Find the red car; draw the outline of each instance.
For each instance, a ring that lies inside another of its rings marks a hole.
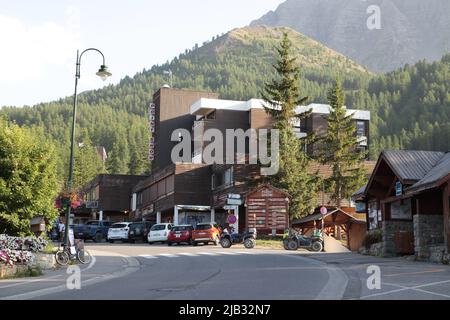
[[[174,226],[169,233],[167,242],[168,246],[170,246],[175,243],[179,244],[182,243],[186,243],[190,245],[192,244],[192,234],[193,226],[191,225],[180,225],[178,226]]]

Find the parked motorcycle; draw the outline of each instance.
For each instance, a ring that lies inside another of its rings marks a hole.
[[[291,234],[283,240],[283,245],[286,250],[297,250],[298,248],[302,248],[306,249],[310,251],[319,252],[323,250],[324,244],[323,238],[320,236],[315,236],[309,237],[298,233]]]
[[[245,248],[250,249],[255,247],[256,243],[256,237],[257,235],[256,230],[250,230],[242,234],[236,233],[231,233],[231,234],[226,230],[225,229],[221,236],[220,243],[223,248],[229,248],[233,245],[237,244],[241,244],[243,243]]]

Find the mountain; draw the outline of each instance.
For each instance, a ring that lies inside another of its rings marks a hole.
[[[440,60],[443,54],[450,51],[450,1],[446,0],[350,0],[287,0],[278,7],[275,11],[271,11],[259,19],[254,21],[250,25],[286,26],[304,34],[345,55],[362,65],[376,72],[388,72],[408,64],[413,64],[423,59],[434,61]],[[376,14],[379,8],[380,29],[369,29],[367,25],[368,20],[372,21],[371,17]]]
[[[163,72],[170,69],[173,73],[173,85],[178,88],[184,88],[215,91],[224,99],[247,99],[259,97],[264,81],[275,74],[272,65],[275,61],[276,54],[275,47],[279,45],[283,32],[287,32],[293,44],[293,51],[302,69],[301,74],[305,94],[316,100],[325,101],[327,89],[336,76],[340,76],[348,88],[358,88],[366,83],[374,74],[341,54],[336,52],[317,42],[289,28],[277,27],[255,26],[235,29],[223,35],[215,37],[201,46],[196,45],[163,65],[157,65],[136,75],[132,78],[126,77],[116,86],[112,86],[100,91],[91,91],[82,97],[89,103],[95,102],[100,97],[106,103],[118,109],[125,109],[135,113],[143,115],[146,111],[146,105],[152,98],[152,93],[168,81],[167,76]],[[135,89],[140,92],[145,91],[144,95],[134,96]],[[138,98],[137,102],[134,106],[134,98]]]
[[[341,77],[348,88],[356,89],[367,84],[373,74],[344,56],[307,37],[287,28],[248,27],[233,30],[224,35],[218,36],[200,46],[196,45],[166,64],[154,66],[137,74],[133,77],[126,77],[118,84],[80,94],[78,98],[79,107],[77,125],[77,144],[88,141],[92,145],[105,147],[109,157],[107,164],[111,173],[127,173],[140,174],[148,171],[146,156],[148,141],[147,107],[155,91],[168,81],[164,70],[173,70],[173,85],[178,88],[198,89],[218,92],[222,98],[237,99],[248,99],[260,96],[260,91],[265,81],[274,75],[272,66],[276,56],[274,48],[278,46],[283,32],[287,32],[292,40],[294,51],[302,68],[302,94],[310,96],[312,101],[325,102],[327,91],[331,83],[337,76]],[[59,172],[61,177],[67,176],[70,140],[70,128],[72,112],[72,97],[67,97],[55,101],[22,108],[4,107],[0,110],[0,115],[23,126],[30,127],[36,134],[47,138],[56,144],[59,154]]]
[[[274,75],[272,66],[276,55],[274,47],[278,45],[283,32],[287,32],[293,44],[293,50],[301,67],[301,94],[309,97],[309,102],[326,103],[327,92],[338,75],[343,81],[349,108],[370,110],[372,115],[370,130],[371,158],[376,160],[379,151],[385,148],[396,148],[450,151],[450,54],[433,63],[422,62],[382,75],[373,74],[348,58],[289,28],[257,26],[233,30],[189,50],[163,65],[157,65],[138,73],[133,77],[126,77],[117,84],[99,90],[89,91],[79,95],[77,142],[88,142],[95,146],[105,146],[109,157],[107,165],[110,173],[128,173],[139,174],[148,171],[146,156],[149,139],[147,117],[147,107],[152,98],[152,94],[167,81],[164,70],[172,70],[174,87],[218,92],[221,98],[238,100],[259,97],[263,83]],[[56,101],[23,108],[7,107],[0,108],[0,114],[22,126],[29,127],[38,135],[53,141],[57,146],[59,154],[59,173],[62,178],[66,177],[69,154],[72,99],[68,97]]]

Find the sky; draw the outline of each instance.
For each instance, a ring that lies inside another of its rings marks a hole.
[[[119,0],[70,0],[42,0],[38,1],[26,0],[0,0],[0,106],[20,106],[46,102],[72,95],[74,91],[76,52],[92,47],[101,50],[105,56],[106,63],[113,75],[104,82],[95,75],[103,61],[97,52],[87,52],[81,59],[81,76],[78,87],[79,92],[117,83],[126,76],[131,76],[156,64],[160,64],[172,59],[188,48],[192,48],[196,43],[201,44],[215,36],[246,25],[271,10],[275,10],[284,0],[230,0],[222,1],[200,0],[131,0],[127,1]]]

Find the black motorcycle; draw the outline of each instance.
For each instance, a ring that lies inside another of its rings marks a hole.
[[[313,236],[311,237],[305,236],[299,233],[293,233],[283,240],[283,245],[286,250],[297,250],[298,248],[302,248],[306,249],[310,251],[319,252],[323,250],[324,244],[323,238],[320,236]]]
[[[242,234],[234,233],[230,234],[229,232],[224,231],[221,236],[220,243],[223,248],[229,248],[233,245],[236,244],[241,244],[243,243],[245,248],[250,249],[255,247],[256,243],[256,234],[257,236],[256,230],[252,230],[246,232]]]

